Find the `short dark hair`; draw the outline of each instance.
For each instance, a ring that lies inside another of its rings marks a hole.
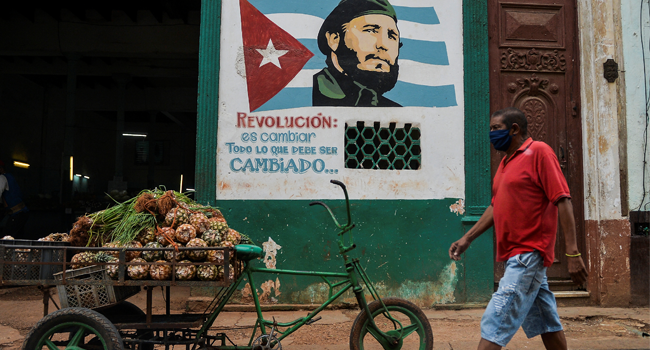
[[[513,107],[508,107],[497,111],[492,114],[491,118],[498,117],[503,117],[503,120],[507,128],[510,129],[515,122],[521,130],[523,136],[527,136],[527,119],[525,115],[522,111],[517,108]]]

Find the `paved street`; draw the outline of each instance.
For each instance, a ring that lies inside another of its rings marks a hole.
[[[586,307],[564,307],[559,310],[565,329],[570,349],[650,349],[650,308],[608,308]],[[13,290],[0,290],[0,350],[19,349],[24,336],[32,325],[42,317],[41,292],[33,288],[20,288]],[[349,309],[323,311],[321,320],[310,326],[305,326],[282,342],[283,348],[289,350],[324,349],[333,350],[349,349],[350,330],[358,311]],[[480,319],[483,309],[449,310],[426,309],[425,312],[431,324],[434,337],[434,349],[476,349],[480,336]],[[225,331],[232,340],[239,344],[245,343],[255,322],[256,315],[245,307],[234,306],[219,316],[213,328]],[[506,349],[545,349],[540,338],[527,339],[521,329]],[[187,309],[188,290],[183,288],[174,288],[171,302],[173,313],[180,313]],[[278,322],[284,322],[306,315],[306,310],[296,311],[268,311],[264,313],[267,320],[275,317]],[[160,291],[154,291],[154,312],[163,312],[164,302]],[[146,300],[144,292],[128,300],[144,308]],[[55,310],[55,306],[50,302],[50,310]],[[198,304],[194,306],[199,311]]]

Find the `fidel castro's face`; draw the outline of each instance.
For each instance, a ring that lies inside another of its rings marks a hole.
[[[400,41],[399,32],[395,21],[390,16],[375,14],[358,17],[349,22],[344,28],[345,32],[344,41],[345,46],[355,52],[358,60],[357,68],[364,71],[385,72],[390,72],[391,66],[395,65],[399,52],[399,45]]]

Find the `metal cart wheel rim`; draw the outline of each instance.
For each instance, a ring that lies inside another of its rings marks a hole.
[[[37,347],[37,349],[41,349],[45,346],[52,350],[59,348],[50,339],[52,335],[56,334],[59,330],[71,327],[78,327],[74,336],[71,337],[65,347],[66,350],[78,350],[83,349],[78,346],[80,341],[85,338],[86,331],[89,331],[88,335],[93,334],[101,341],[103,349],[108,349],[105,341],[98,331],[94,328],[84,323],[78,322],[65,322],[54,327],[47,331],[39,340]]]

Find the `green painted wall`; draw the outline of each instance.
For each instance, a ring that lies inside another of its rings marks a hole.
[[[491,259],[491,248],[485,254],[478,249],[473,250],[469,259],[455,264],[448,256],[449,245],[463,233],[462,217],[451,212],[449,208],[457,200],[411,201],[385,200],[381,201],[357,200],[351,202],[352,220],[358,226],[352,231],[358,248],[350,254],[360,258],[370,277],[379,287],[382,294],[404,297],[424,306],[430,306],[436,303],[459,303],[485,301],[491,292],[492,267],[485,268],[485,259]],[[338,254],[336,228],[326,211],[320,206],[309,207],[309,201],[297,200],[279,200],[275,201],[218,201],[217,205],[221,208],[231,227],[248,235],[260,246],[270,238],[282,247],[277,256],[277,268],[287,269],[344,272],[342,259]],[[327,292],[318,278],[297,276],[280,276],[280,302],[295,303],[308,303],[322,301]],[[345,220],[345,201],[326,201],[340,220]],[[275,281],[276,276],[261,276],[256,282],[258,293],[262,292],[258,286],[269,279]],[[485,247],[485,242],[477,242],[473,248]],[[471,276],[469,284],[466,277],[468,271]],[[467,263],[472,263],[477,266],[469,267]]]
[[[458,216],[448,209],[458,199],[430,200],[373,200],[353,201],[353,219],[357,224],[354,234],[358,247],[355,252],[363,261],[371,278],[378,284],[381,295],[397,295],[416,301],[419,305],[428,306],[434,303],[464,303],[487,302],[493,291],[493,244],[491,230],[474,242],[460,262],[454,264],[448,257],[449,246],[474,224],[490,201],[490,159],[488,135],[489,111],[489,88],[487,34],[487,7],[486,2],[463,0],[465,141],[465,216]],[[221,0],[203,0],[201,12],[196,168],[196,188],[198,201],[220,206],[232,227],[251,236],[260,245],[270,237],[282,247],[277,257],[277,268],[343,271],[341,260],[337,255],[335,227],[322,207],[308,207],[309,201],[297,200],[235,201],[216,200],[216,161],[218,113],[219,48]],[[324,291],[318,280],[281,276],[279,302],[304,303],[315,302]],[[327,201],[343,219],[344,211],[343,201]],[[275,279],[275,275],[259,279],[257,289],[261,292],[259,283]]]

